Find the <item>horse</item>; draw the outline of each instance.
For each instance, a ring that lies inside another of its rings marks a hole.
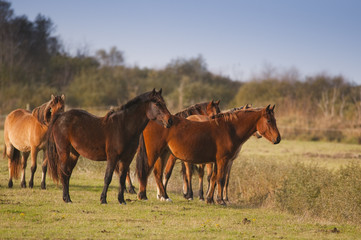
[[[33,188],[34,175],[37,168],[37,155],[39,151],[45,149],[46,134],[50,120],[57,112],[64,112],[64,107],[65,95],[57,96],[51,95],[51,99],[47,102],[36,108],[31,112],[23,109],[17,109],[13,111],[6,117],[4,125],[4,140],[5,144],[4,151],[4,156],[8,157],[9,178],[8,185],[9,189],[13,187],[13,178],[17,179],[19,176],[20,167],[22,167],[21,172],[21,187],[26,188],[25,171],[29,154],[31,155],[31,176],[28,187]],[[42,169],[42,177],[41,188],[46,190],[46,183],[47,161],[44,154]],[[21,159],[20,152],[22,152],[22,157]]]
[[[220,100],[216,101],[212,100],[211,102],[207,102],[193,105],[182,111],[176,114],[181,115],[185,116],[184,117],[190,114],[205,114],[212,115],[220,112],[219,107]],[[132,183],[129,170],[128,171],[126,179],[126,183],[128,184],[128,188],[127,192],[131,194],[136,194],[135,188],[133,184]],[[182,161],[182,168],[184,164]],[[185,170],[183,174],[185,177]],[[172,170],[174,165],[173,163]],[[156,177],[158,176],[157,174]]]
[[[204,201],[203,180],[205,166],[207,171],[208,189],[209,189],[210,180],[213,169],[213,163],[199,164],[197,168],[195,165],[184,162],[182,162],[183,184],[183,194],[184,198],[189,200],[193,200],[192,182],[192,175],[193,169],[197,169],[198,173],[199,183],[199,199]],[[166,189],[170,177],[176,160],[177,158],[172,155],[170,155],[164,170],[165,179],[164,180],[164,188]],[[214,118],[216,114],[209,114],[209,116],[199,115],[192,115],[186,118],[192,121],[208,121],[213,118]],[[224,194],[224,200],[228,202],[228,186],[231,168],[232,164],[227,167],[226,180]],[[239,110],[252,108],[249,104],[236,108],[229,110],[229,112],[233,112]],[[259,138],[257,132],[253,135]]]
[[[117,109],[109,111],[104,117],[97,117],[83,110],[75,109],[56,115],[49,126],[47,151],[50,170],[49,173],[55,181],[61,181],[63,188],[63,199],[66,203],[71,202],[69,191],[69,181],[73,170],[80,155],[91,160],[98,161],[107,161],[107,165],[104,180],[104,185],[100,200],[102,204],[106,204],[107,191],[115,169],[119,174],[120,182],[120,186],[118,194],[118,200],[120,204],[126,204],[124,199],[125,179],[131,162],[138,146],[139,136],[150,120],[169,129],[172,125],[172,118],[161,94],[162,90],[158,92],[154,90],[144,93],[136,97]]]
[[[152,157],[154,161],[149,167],[143,166],[138,166],[138,164],[142,164],[144,158],[147,158],[148,153],[145,147],[145,142],[151,142],[157,146],[163,146],[164,140],[162,137],[163,135],[164,129],[160,128],[157,124],[150,122],[144,130],[140,138],[139,143],[139,147],[136,158],[136,171],[139,182],[142,178],[143,183],[139,186],[145,186],[147,182],[148,177],[156,161],[159,158],[153,172],[156,180],[157,188],[157,198],[162,200],[171,201],[166,192],[164,186],[162,182],[163,174],[163,164],[171,153],[164,148],[160,149],[162,151],[155,151]],[[204,115],[215,114],[220,112],[219,105],[220,101],[215,101],[211,100],[213,101],[207,102],[199,103],[189,107],[182,111],[175,114],[175,116],[185,118],[191,115]],[[147,199],[146,193],[145,189],[140,189],[140,192],[138,194],[138,199]],[[159,165],[162,167],[157,167]]]
[[[213,199],[216,181],[218,186],[217,204],[226,205],[223,196],[225,181],[225,176],[228,164],[234,160],[243,144],[256,132],[274,144],[278,144],[281,140],[281,136],[276,125],[276,120],[274,116],[274,106],[271,108],[269,104],[267,107],[259,109],[251,109],[239,110],[227,113],[221,113],[217,115],[211,120],[203,122],[192,121],[175,116],[172,117],[173,121],[173,127],[158,134],[163,139],[162,146],[154,145],[152,141],[144,141],[143,144],[148,155],[137,162],[138,173],[153,166],[156,160],[155,156],[167,149],[177,158],[183,161],[195,164],[214,163],[214,168],[210,182],[210,188],[207,194],[207,203],[214,203]],[[146,175],[140,176],[140,187],[138,197],[144,195],[146,190]]]

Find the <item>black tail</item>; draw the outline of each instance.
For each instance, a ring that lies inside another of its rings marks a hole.
[[[57,152],[56,145],[54,140],[53,129],[54,124],[57,119],[59,115],[60,114],[56,114],[53,118],[50,124],[49,125],[47,133],[47,139],[46,152],[48,161],[49,171],[50,176],[52,177],[54,181],[58,182],[60,177],[59,176],[60,169],[59,162],[59,157]]]
[[[21,162],[20,151],[14,147],[12,145],[12,149],[10,151],[10,155],[9,153],[8,157],[10,160],[10,175],[16,179],[19,177],[20,168],[21,166]],[[6,153],[7,151],[6,146],[5,144],[4,151],[4,157],[8,154]]]
[[[144,140],[143,133],[141,133],[139,140],[139,148],[137,153],[136,162],[136,172],[139,179],[143,179],[148,177],[149,169],[148,160],[145,143]]]

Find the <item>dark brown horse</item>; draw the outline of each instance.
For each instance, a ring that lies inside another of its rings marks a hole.
[[[13,185],[13,178],[18,178],[20,169],[22,167],[21,187],[26,188],[25,171],[29,154],[31,154],[31,176],[28,187],[33,188],[34,175],[37,167],[37,155],[39,151],[45,149],[46,135],[49,123],[53,115],[59,112],[64,112],[64,105],[65,95],[54,97],[52,94],[51,100],[34,109],[32,112],[22,109],[17,109],[13,111],[6,117],[4,127],[4,139],[5,143],[4,158],[6,154],[8,158],[9,176],[8,186],[10,189]],[[44,155],[42,170],[43,172],[42,177],[41,188],[45,190],[46,186],[45,182],[47,167],[47,162]],[[21,159],[20,152],[22,152],[22,157]]]
[[[157,198],[163,200],[171,201],[168,196],[165,190],[162,182],[163,174],[163,168],[164,162],[169,158],[170,153],[167,149],[163,148],[159,151],[155,151],[152,156],[154,160],[153,164],[148,167],[137,166],[137,170],[136,170],[139,180],[142,179],[146,183],[149,175],[154,165],[156,165],[153,172],[155,177],[158,191]],[[160,128],[157,124],[150,122],[144,130],[140,138],[138,151],[137,156],[137,165],[144,161],[143,158],[147,158],[147,154],[144,141],[152,141],[155,145],[162,146],[164,141],[162,137],[164,129]],[[191,115],[208,115],[211,113],[215,114],[220,112],[219,107],[219,101],[212,101],[210,102],[198,103],[174,115],[178,117],[185,118]],[[138,199],[147,199],[146,192],[144,188],[138,195]],[[156,167],[159,163],[160,167]],[[144,184],[139,184],[144,187]],[[159,159],[156,164],[157,159]]]
[[[242,146],[253,134],[257,132],[274,144],[278,144],[281,140],[274,116],[274,108],[267,107],[262,109],[240,110],[230,113],[225,113],[219,114],[212,120],[204,122],[197,122],[174,116],[173,117],[173,127],[158,135],[162,138],[161,147],[158,145],[154,145],[154,141],[146,141],[139,147],[146,147],[147,157],[142,158],[137,164],[138,172],[142,172],[145,169],[152,167],[157,159],[153,157],[168,148],[174,156],[186,162],[197,164],[209,163],[210,162],[214,163],[214,170],[212,174],[210,188],[207,194],[207,203],[212,203],[213,199],[216,181],[218,186],[217,203],[224,205],[223,194],[225,179],[226,169],[229,162],[233,161]],[[140,177],[140,189],[137,197],[143,196],[146,190],[147,176],[137,176]]]
[[[49,139],[47,149],[49,161],[50,173],[54,180],[60,180],[63,186],[63,200],[66,202],[71,202],[69,191],[69,182],[73,168],[74,168],[80,155],[95,161],[107,161],[107,166],[104,181],[104,185],[100,200],[103,203],[107,203],[106,199],[108,187],[111,181],[114,170],[119,171],[120,179],[120,187],[118,195],[118,200],[120,204],[125,203],[124,198],[125,179],[131,162],[138,146],[139,136],[150,120],[154,120],[158,124],[168,128],[172,125],[172,118],[161,95],[161,90],[157,93],[153,88],[153,91],[142,94],[133,99],[118,109],[111,111],[104,117],[97,117],[83,110],[71,110],[62,114],[55,116],[49,127],[48,135]]]

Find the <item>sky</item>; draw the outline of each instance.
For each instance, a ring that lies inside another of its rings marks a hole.
[[[12,0],[11,2],[16,16],[26,15],[32,22],[39,13],[51,19],[55,26],[54,34],[60,37],[67,51],[75,53],[78,49],[93,55],[99,49],[109,50],[113,46],[124,53],[126,65],[162,69],[174,59],[188,59],[202,56],[211,72],[229,77],[234,80],[247,81],[260,74],[266,69],[275,69],[279,73],[297,70],[301,78],[323,74],[334,76],[341,75],[351,83],[361,84],[361,0],[184,0],[180,1],[170,0],[103,0],[63,0],[59,1],[43,0]]]

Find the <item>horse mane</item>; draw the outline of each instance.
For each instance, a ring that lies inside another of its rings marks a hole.
[[[50,110],[51,108],[49,107],[51,100],[33,109],[32,114],[41,124],[45,125],[49,123],[51,113]]]
[[[229,121],[233,119],[234,118],[238,118],[236,113],[241,112],[255,112],[261,110],[261,108],[251,108],[247,106],[249,105],[246,105],[244,106],[233,108],[225,112],[222,112],[215,115],[213,115],[210,117],[210,121],[213,120],[215,121],[218,126],[218,122],[217,119],[224,119],[225,121]]]
[[[140,103],[140,102],[144,102],[150,99],[149,96],[152,92],[146,92],[130,100],[126,103],[120,106],[115,107],[108,111],[104,117],[105,120],[108,120],[113,114],[128,110],[134,106]]]
[[[205,109],[207,106],[209,102],[205,102],[203,103],[198,103],[191,106],[175,114],[175,116],[181,117],[183,118],[187,118],[189,116],[194,114],[195,113],[200,113],[202,109],[205,111]]]

